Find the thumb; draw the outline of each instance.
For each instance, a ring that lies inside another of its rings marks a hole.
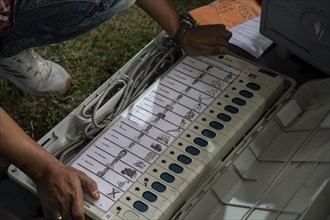
[[[98,199],[100,196],[100,194],[98,190],[98,187],[95,181],[93,180],[85,174],[84,173],[80,173],[79,177],[80,179],[82,188],[87,190],[87,191],[90,195],[96,199]]]

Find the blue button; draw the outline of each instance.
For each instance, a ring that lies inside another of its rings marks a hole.
[[[217,116],[217,118],[225,122],[227,122],[231,121],[231,117],[226,114],[222,113],[219,113]]]
[[[229,112],[233,114],[235,114],[239,112],[239,111],[236,107],[229,105],[227,105],[224,109]]]
[[[195,138],[194,141],[194,143],[201,147],[206,147],[208,144],[209,143],[205,140],[201,138]]]
[[[222,124],[215,121],[213,121],[209,123],[209,126],[217,130],[222,130],[224,127]]]
[[[155,190],[159,192],[164,192],[166,190],[166,186],[161,183],[157,182],[153,182],[155,183],[152,183],[151,187]]]
[[[188,157],[184,155],[179,155],[177,158],[177,160],[186,165],[190,164],[192,162],[191,158]]]
[[[143,198],[150,202],[155,202],[157,200],[157,196],[151,192],[149,191],[145,191],[147,192],[144,192],[142,196],[143,196]]]
[[[205,129],[202,131],[202,135],[204,135],[206,137],[210,138],[214,138],[216,135],[214,132],[207,129]]]
[[[252,98],[253,97],[253,93],[250,92],[246,90],[242,90],[238,93],[242,96],[248,98]]]
[[[194,156],[196,156],[200,154],[200,150],[194,147],[190,146],[188,146],[187,148],[186,146],[186,150],[185,148],[186,152],[187,152]]]
[[[146,212],[148,210],[148,206],[142,202],[140,201],[136,201],[135,203],[134,201],[133,207],[137,209],[138,211],[142,212]]]
[[[178,174],[182,173],[184,169],[180,166],[176,164],[173,163],[169,165],[169,169],[174,172]]]
[[[161,179],[169,183],[172,183],[175,179],[175,177],[170,174],[166,172],[165,172],[161,174],[160,177]]]
[[[240,106],[244,106],[246,103],[246,101],[239,98],[234,98],[233,97],[232,102]]]
[[[246,86],[251,89],[256,91],[260,90],[261,87],[257,84],[253,83],[248,83]]]

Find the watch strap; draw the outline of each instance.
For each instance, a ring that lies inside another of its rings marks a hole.
[[[180,46],[181,41],[183,37],[186,32],[194,27],[194,24],[190,21],[182,17],[180,19],[180,25],[176,33],[172,39],[171,40],[178,46]]]

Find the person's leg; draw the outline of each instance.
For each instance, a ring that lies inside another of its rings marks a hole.
[[[124,10],[133,4],[135,0],[83,0],[79,1],[71,0],[17,0],[15,11],[15,25],[12,29],[2,33],[0,33],[0,38],[2,41],[2,45],[0,49],[1,56],[5,57],[12,56],[26,49],[47,44],[56,43],[73,38],[88,31],[107,20],[120,11]]]
[[[82,1],[64,0],[44,0],[40,1],[32,0],[18,0],[15,9],[15,27],[0,34],[1,44],[0,53],[0,76],[4,76],[22,89],[36,95],[45,95],[45,89],[43,88],[36,91],[31,91],[40,85],[45,85],[55,92],[63,93],[63,85],[67,85],[68,75],[65,70],[55,63],[45,60],[28,49],[34,47],[59,42],[73,38],[90,30],[110,18],[117,13],[126,9],[134,3],[134,0],[86,0]],[[34,70],[31,77],[25,75],[23,80],[21,76],[16,77],[17,71],[10,75],[6,69],[9,66],[14,66],[15,59],[21,61],[20,57],[24,58],[23,63],[28,63],[23,69],[31,69],[31,61],[36,61],[33,66],[42,67],[49,72],[41,75],[53,75],[54,77],[46,77],[53,79],[49,82],[39,82],[28,88],[32,78],[35,81],[35,75],[38,76],[38,68]],[[52,88],[52,83],[55,83],[55,88]],[[8,62],[9,59],[14,62]],[[49,71],[56,71],[53,73]]]

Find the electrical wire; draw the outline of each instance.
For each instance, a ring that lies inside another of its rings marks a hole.
[[[94,108],[91,116],[92,122],[95,127],[100,129],[104,128],[107,124],[105,123],[103,124],[99,123],[99,120],[102,119],[102,116],[98,118],[96,118],[97,112],[99,109],[104,99],[111,90],[114,87],[122,83],[125,87],[127,84],[124,80],[121,79],[113,85],[108,85],[108,86],[104,91],[102,95],[101,95]],[[111,110],[110,108],[109,113],[111,113],[112,109]]]
[[[155,41],[147,48],[141,51],[135,59],[128,63],[124,67],[120,76],[115,82],[109,84],[101,93],[101,94],[91,101],[93,104],[85,107],[83,110],[83,114],[84,118],[90,117],[91,122],[84,127],[84,135],[70,144],[64,147],[54,155],[62,162],[67,161],[77,149],[81,147],[83,143],[90,139],[92,139],[114,119],[136,99],[153,81],[156,78],[166,71],[166,67],[172,66],[176,61],[178,57],[182,56],[182,51],[172,43],[169,43],[169,38],[163,38],[161,42]],[[106,110],[101,116],[99,112],[106,97],[115,86],[122,86],[123,92],[118,102],[113,108]],[[93,111],[90,115],[86,112]]]

